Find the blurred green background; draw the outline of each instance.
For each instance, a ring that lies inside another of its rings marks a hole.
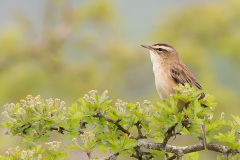
[[[181,59],[194,73],[205,92],[215,96],[218,106],[215,111],[215,118],[219,119],[221,112],[225,112],[225,117],[231,120],[231,114],[239,116],[240,108],[240,1],[236,0],[222,1],[194,1],[186,0],[180,1],[174,0],[166,1],[90,0],[43,0],[39,1],[23,0],[0,1],[0,105],[2,106],[6,103],[17,102],[30,94],[34,96],[40,95],[44,98],[59,98],[70,105],[79,97],[81,97],[90,90],[94,89],[100,91],[109,90],[110,99],[114,102],[118,99],[133,103],[147,99],[154,103],[161,101],[156,91],[149,53],[139,45],[144,44],[149,45],[159,42],[166,42],[177,48]],[[0,133],[0,154],[4,154],[7,149],[18,145],[22,146],[20,138],[7,136],[2,133],[6,130],[1,128]],[[170,144],[183,145],[192,144],[197,141],[189,137],[179,137]],[[75,151],[69,151],[68,159],[87,159],[86,154]],[[209,151],[201,151],[199,159],[215,159],[217,154]],[[64,141],[64,136],[54,136],[49,140],[60,140],[69,145],[70,141]],[[101,157],[105,154],[96,152],[95,157]],[[119,157],[119,159],[126,159],[126,157]],[[53,131],[50,135],[56,135]]]

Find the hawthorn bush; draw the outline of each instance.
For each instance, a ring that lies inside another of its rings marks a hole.
[[[199,94],[203,92],[195,88],[191,88],[188,83],[174,88],[176,93],[163,102],[152,105],[149,101],[145,100],[142,104],[138,103],[134,104],[118,100],[113,107],[108,99],[108,92],[104,91],[100,96],[97,91],[91,91],[82,98],[80,98],[69,107],[65,107],[65,102],[58,99],[49,99],[45,100],[38,96],[34,97],[29,95],[23,100],[16,104],[13,103],[4,105],[5,111],[2,113],[6,118],[1,125],[8,129],[5,134],[13,136],[21,136],[22,142],[26,146],[26,150],[21,150],[18,146],[14,149],[10,149],[6,152],[7,156],[1,156],[1,160],[15,160],[19,159],[40,160],[66,159],[67,153],[59,149],[61,142],[47,142],[49,137],[48,132],[54,130],[72,140],[72,143],[64,147],[68,149],[73,149],[85,152],[90,159],[111,160],[126,154],[140,160],[147,160],[164,155],[166,160],[177,159],[198,159],[198,151],[204,150],[204,148],[200,126],[205,124],[205,128],[207,140],[207,149],[213,151],[222,153],[222,156],[218,156],[217,159],[239,159],[238,153],[240,153],[240,143],[235,136],[240,130],[240,118],[237,116],[232,116],[235,121],[228,121],[224,119],[224,112],[219,120],[213,119],[214,110],[217,104],[213,102],[214,96],[210,95],[206,95],[204,99],[199,100]],[[190,135],[200,140],[199,143],[183,147],[168,145],[168,140],[172,137],[191,134]],[[111,153],[102,158],[93,158],[91,153],[95,147],[100,151]],[[221,133],[215,134],[210,131],[216,130],[225,125],[230,126],[231,130],[226,133]],[[183,101],[189,105],[181,111],[176,107],[179,99]],[[220,144],[212,143],[212,138],[222,142],[226,142],[227,147]],[[137,137],[130,133],[131,128],[136,128],[138,132]],[[40,141],[46,141],[45,146],[35,144]],[[209,106],[208,108],[201,107],[202,104]]]

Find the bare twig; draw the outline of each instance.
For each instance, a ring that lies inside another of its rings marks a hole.
[[[104,117],[105,120],[112,123],[116,125],[118,129],[127,134],[128,134],[129,137],[130,133],[130,132],[122,127],[119,123],[121,120],[120,119],[116,120],[116,121],[110,118],[106,117],[100,113],[97,114],[93,116],[96,117],[102,117],[100,116]]]
[[[78,131],[79,129],[79,133],[84,134],[85,132],[87,132],[79,127]]]
[[[122,127],[119,123],[121,120],[116,120],[116,121],[106,117],[104,117],[106,121],[113,123],[116,125],[118,129],[127,134],[130,135],[130,132]]]
[[[166,152],[165,156],[166,155],[167,160],[175,160],[173,159],[177,158],[177,154],[175,154],[170,157],[169,156]]]
[[[136,148],[135,146],[136,155],[135,159],[136,158],[139,160],[143,160],[142,157],[143,154],[142,151],[141,151],[139,146],[137,146]]]
[[[175,132],[175,128],[178,123],[175,123],[174,125],[169,128],[168,129],[166,133],[165,132],[165,137],[162,143],[162,147],[165,147],[169,139],[173,136],[173,132]]]
[[[87,152],[87,153],[89,160],[92,160],[91,156],[91,152]]]
[[[81,124],[80,125],[79,128],[83,129],[87,123],[88,122],[83,121],[79,123]]]
[[[79,131],[82,135],[83,134],[87,131],[83,130],[83,129],[87,123],[88,122],[83,121],[81,122],[80,122],[79,127]]]
[[[138,122],[134,124],[137,128],[138,132],[138,137],[136,137],[136,140],[141,139],[146,139],[147,137],[148,136],[143,136],[141,129],[142,127],[140,124],[142,123],[138,121]]]
[[[129,157],[133,157],[139,160],[149,160],[153,158],[154,156],[150,153],[152,152],[145,152],[140,149],[140,147],[136,146],[138,147],[134,147],[134,148],[136,152],[136,154],[133,154]]]
[[[54,126],[50,128],[50,132],[51,131],[55,130],[62,134],[64,134],[63,130],[64,131],[70,132],[69,131],[62,127],[61,127]],[[82,129],[81,124],[80,122],[79,133],[83,134],[83,133],[86,131]]]
[[[143,160],[149,160],[155,157],[151,154],[149,155],[145,156],[144,155]]]
[[[62,134],[64,134],[63,130],[64,131],[68,131],[64,128],[62,127],[58,127],[54,126],[50,128],[50,132],[51,131],[55,130]]]

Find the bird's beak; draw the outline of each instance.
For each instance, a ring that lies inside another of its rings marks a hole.
[[[151,46],[145,45],[141,45],[141,46],[150,50],[152,49]]]

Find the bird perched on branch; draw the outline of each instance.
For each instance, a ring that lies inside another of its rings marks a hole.
[[[189,83],[190,87],[195,87],[200,90],[202,90],[202,88],[194,75],[186,65],[179,59],[179,55],[177,51],[170,45],[165,43],[158,43],[150,46],[146,45],[140,45],[145,48],[146,48],[150,51],[150,55],[153,66],[153,70],[155,78],[155,82],[156,88],[161,99],[164,100],[168,98],[170,94],[174,94],[175,92],[172,87],[178,86],[180,84],[184,85],[184,83]],[[206,150],[206,144],[205,127],[203,124],[200,128],[202,132],[203,136],[204,146]],[[186,105],[183,101],[179,100],[177,107],[181,109],[183,109]],[[200,99],[204,98],[206,94],[202,93],[201,94]]]

